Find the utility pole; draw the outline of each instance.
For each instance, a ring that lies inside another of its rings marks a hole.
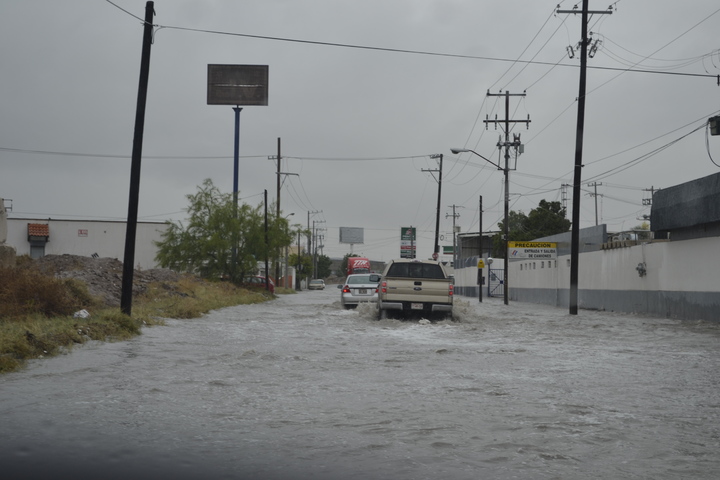
[[[567,211],[567,188],[571,186],[572,185],[566,184],[562,184],[561,187],[561,198],[562,206],[563,210]]]
[[[446,213],[446,218],[451,216],[453,219],[453,269],[456,265],[457,256],[457,252],[456,229],[456,219],[460,217],[460,213],[456,213],[456,208],[463,208],[465,207],[453,204],[447,207],[454,209],[452,215]]]
[[[267,190],[264,190],[264,228],[265,252],[265,287],[268,292],[269,290],[269,274],[268,245],[269,241],[268,234],[268,204],[267,202],[268,198],[268,194]]]
[[[643,189],[643,191],[650,192],[650,198],[644,199],[642,201],[643,206],[650,206],[652,205],[652,201],[654,194],[655,190],[653,185],[650,189]]]
[[[308,211],[307,225],[308,231],[308,248],[307,253],[312,259],[312,243],[314,231],[314,220],[313,223],[313,228],[311,231],[310,222],[310,216],[319,213],[323,212],[321,211]],[[309,277],[305,276],[307,277],[309,282]]]
[[[281,153],[281,139],[282,138],[278,137],[277,142],[277,154],[276,193],[277,197],[276,214],[276,219],[279,221],[281,213],[281,200]],[[279,282],[280,270],[279,259],[280,253],[276,249],[275,264],[275,280],[277,284]]]
[[[479,261],[482,261],[483,253],[483,241],[482,228],[483,198],[481,194],[479,197],[479,224],[478,228],[479,232]],[[482,273],[482,269],[478,268],[478,276],[477,280],[478,286],[478,294],[479,302],[482,302],[482,281],[483,277]],[[478,267],[480,264],[478,261]]]
[[[482,227],[483,213],[483,198],[481,194],[479,197],[479,228],[478,226],[480,241],[480,257],[482,257],[483,249]]]
[[[313,248],[311,251],[312,259],[313,275],[317,274],[316,273],[317,258],[318,240],[319,236],[321,238],[323,237],[319,233],[320,231],[324,231],[324,229],[316,228],[316,224],[326,223],[324,220],[320,221],[313,220],[312,232],[313,244]]]
[[[589,187],[594,187],[594,193],[590,193],[590,195],[594,197],[595,203],[595,224],[597,227],[599,223],[598,218],[598,208],[597,197],[603,195],[598,195],[597,190],[597,186],[601,186],[602,184],[603,183],[594,182],[587,185]]]
[[[434,250],[432,258],[436,261],[439,257],[439,229],[440,219],[441,199],[442,177],[443,154],[434,154],[430,155],[430,159],[439,158],[439,169],[435,170],[426,169],[422,169],[422,171],[431,173],[438,172],[438,177],[437,181],[438,185],[438,192],[436,216],[436,223],[434,245]]]
[[[571,238],[571,261],[569,303],[569,313],[577,316],[578,310],[579,251],[580,198],[581,194],[582,164],[586,87],[588,46],[589,42],[588,33],[588,14],[611,14],[613,10],[601,11],[589,11],[589,0],[583,0],[582,4],[581,35],[580,71],[575,155],[573,195],[572,229]],[[558,10],[557,13],[570,14],[578,14],[577,10]]]
[[[139,85],[138,92],[132,154],[128,214],[125,242],[121,291],[121,312],[130,317],[132,308],[132,293],[138,209],[140,184],[142,151],[145,115],[149,77],[150,58],[152,39],[154,8],[154,2],[148,0],[146,4]]]
[[[506,115],[505,120],[490,120],[486,118],[486,129],[488,123],[493,123],[497,126],[498,123],[504,123],[505,142],[498,142],[497,146],[501,149],[505,146],[505,164],[504,168],[505,186],[504,217],[504,240],[503,238],[504,251],[503,255],[504,259],[504,289],[504,304],[508,306],[509,300],[509,259],[508,255],[509,227],[509,172],[510,146],[514,147],[516,152],[522,153],[522,145],[520,142],[520,135],[514,135],[513,143],[509,141],[510,129],[510,123],[525,123],[528,129],[529,127],[530,119],[522,120],[512,120],[509,118],[510,112],[509,102],[510,96],[519,96],[524,97],[526,93],[518,94],[511,94],[507,90],[505,93],[493,94],[488,92],[486,96],[504,96]]]

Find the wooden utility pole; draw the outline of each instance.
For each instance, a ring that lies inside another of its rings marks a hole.
[[[598,208],[597,197],[603,195],[598,195],[597,191],[597,187],[602,185],[602,183],[594,182],[589,184],[588,183],[588,187],[594,187],[594,193],[589,194],[594,197],[595,203],[595,224],[597,227],[599,223],[598,214]]]
[[[503,169],[505,180],[504,222],[503,244],[504,246],[504,268],[503,278],[504,303],[506,306],[509,302],[509,277],[508,273],[509,267],[508,249],[509,233],[509,170],[510,148],[512,146],[517,150],[520,146],[519,135],[514,138],[517,139],[510,143],[509,136],[511,123],[525,123],[529,128],[530,119],[522,120],[511,120],[509,117],[510,114],[509,101],[510,96],[525,96],[525,93],[519,94],[511,94],[507,90],[505,93],[493,94],[488,92],[487,96],[505,96],[505,103],[506,115],[505,120],[484,120],[487,128],[487,123],[494,123],[495,125],[504,123],[505,141],[497,143],[499,148],[505,147],[505,165]]]
[[[588,32],[588,14],[611,14],[612,10],[602,11],[589,11],[589,0],[583,0],[582,13],[581,38],[580,42],[581,46],[580,61],[581,64],[579,86],[577,122],[573,193],[572,229],[571,238],[571,260],[569,306],[570,315],[576,315],[578,311],[579,246],[580,207],[582,168],[582,157],[585,109],[587,58],[587,48],[589,43]],[[570,14],[578,14],[577,10],[558,10],[557,13]]]
[[[130,190],[123,265],[123,274],[121,292],[121,312],[127,315],[131,315],[132,305],[132,293],[136,236],[140,183],[141,164],[145,114],[148,86],[154,10],[154,2],[148,0],[146,4],[139,85],[137,102],[131,166]]]
[[[460,217],[460,213],[456,213],[456,208],[463,208],[465,207],[453,204],[447,207],[454,209],[452,215],[446,214],[446,218],[452,216],[453,220],[453,268],[457,268],[456,262],[457,258],[457,243],[456,236],[457,238],[456,223],[456,219]]]
[[[439,158],[439,169],[422,169],[422,171],[431,173],[438,172],[438,193],[436,215],[436,223],[434,245],[433,259],[437,260],[439,256],[439,227],[440,219],[441,199],[442,177],[443,154],[434,154],[429,156],[432,158]]]

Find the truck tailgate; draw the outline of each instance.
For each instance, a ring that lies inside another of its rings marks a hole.
[[[449,289],[450,281],[434,279],[430,280],[416,279],[405,279],[395,278],[388,283],[387,292],[387,301],[394,301],[421,302],[446,303],[452,302],[452,298],[449,294]]]

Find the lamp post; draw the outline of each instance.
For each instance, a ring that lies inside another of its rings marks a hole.
[[[509,260],[508,256],[509,216],[509,162],[508,158],[509,156],[506,152],[506,159],[505,168],[503,168],[498,164],[486,158],[473,150],[462,148],[463,149],[454,148],[450,150],[454,154],[465,153],[467,152],[472,153],[486,161],[494,166],[499,170],[503,170],[505,182],[504,216],[503,249],[504,247],[504,277],[503,281],[504,285],[504,304],[508,305],[509,301],[508,290],[508,280]]]

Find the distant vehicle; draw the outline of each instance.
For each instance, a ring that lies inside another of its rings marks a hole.
[[[259,289],[266,290],[266,276],[255,275],[257,276],[250,276],[244,277],[241,286],[248,288],[255,289],[255,290]],[[275,286],[273,280],[268,278],[269,290],[271,294],[275,294]]]
[[[325,287],[325,283],[323,279],[315,279],[311,280],[308,286],[309,291],[310,290],[323,290]]]
[[[368,273],[366,274],[353,274],[348,276],[343,284],[338,286],[341,290],[341,303],[343,307],[347,309],[354,308],[361,302],[376,302],[378,297],[378,281],[371,282],[371,276],[378,280],[379,276]]]
[[[370,262],[368,258],[360,257],[348,257],[347,275],[367,273],[371,273],[371,269]]]
[[[402,317],[422,316],[424,317],[452,315],[454,286],[452,280],[447,274],[442,264],[436,261],[425,261],[403,259],[391,261],[387,266],[380,280],[380,288],[378,302],[378,314],[379,318],[395,313]]]

